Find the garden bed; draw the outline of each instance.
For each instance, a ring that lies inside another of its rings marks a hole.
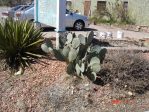
[[[149,101],[148,82],[149,78],[148,76],[149,70],[147,67],[147,60],[145,64],[144,61],[137,61],[134,64],[136,58],[131,58],[139,56],[144,60],[148,59],[148,53],[143,53],[123,52],[112,51],[107,53],[104,63],[103,63],[101,72],[98,74],[101,79],[93,83],[86,78],[84,80],[74,77],[70,76],[65,73],[66,66],[65,63],[57,61],[53,59],[52,60],[46,59],[42,60],[41,59],[42,63],[33,64],[34,68],[33,71],[28,68],[23,76],[10,76],[7,71],[0,71],[0,78],[1,81],[0,86],[0,93],[1,101],[0,105],[1,111],[5,111],[10,112],[14,111],[29,112],[35,111],[38,112],[46,111],[53,112],[91,112],[89,111],[100,112],[123,111],[123,110],[135,112],[141,112],[149,110]],[[129,74],[130,70],[133,74],[133,76],[137,76],[137,74],[142,77],[136,80]],[[137,92],[136,89],[145,90],[140,93]],[[142,82],[147,81],[147,84]]]

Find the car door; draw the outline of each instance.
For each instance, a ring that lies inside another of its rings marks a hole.
[[[66,22],[66,27],[73,27],[73,14],[68,10],[66,10],[66,19],[65,24]]]

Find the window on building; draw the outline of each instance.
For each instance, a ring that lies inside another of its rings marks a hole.
[[[106,1],[97,1],[97,10],[101,12],[106,10]]]

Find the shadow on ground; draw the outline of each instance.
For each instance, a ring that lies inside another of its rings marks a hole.
[[[113,53],[111,52],[108,53],[106,57],[102,66],[102,70],[99,72],[98,76],[99,78],[93,83],[95,84],[103,86],[107,84],[109,84],[115,89],[123,90],[127,91],[131,91],[137,94],[145,94],[148,90],[149,92],[149,62],[145,59],[143,57],[143,53],[136,53],[125,51],[117,52],[119,51],[113,51]]]
[[[51,32],[55,31],[55,28],[53,27],[44,27],[42,28],[43,32]],[[90,28],[86,28],[80,31],[77,32],[86,31],[98,31],[96,29]],[[72,28],[66,28],[66,31],[78,31]]]

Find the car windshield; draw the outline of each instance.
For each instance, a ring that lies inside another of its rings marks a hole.
[[[23,6],[19,5],[15,7],[10,8],[12,9],[10,10],[15,11],[21,8]]]
[[[27,5],[25,6],[24,6],[18,10],[22,11],[28,8],[29,7],[31,6]]]
[[[30,5],[26,7],[21,10],[21,11],[25,11],[34,7],[34,5]]]

